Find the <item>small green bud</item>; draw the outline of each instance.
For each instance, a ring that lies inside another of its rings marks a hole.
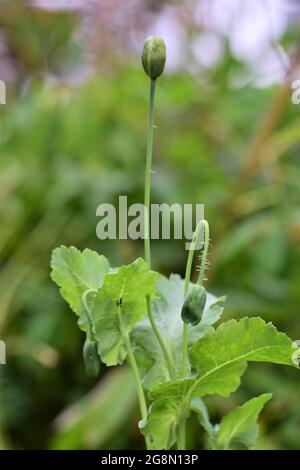
[[[161,37],[157,36],[149,36],[145,41],[143,50],[142,55],[142,64],[144,69],[146,73],[150,78],[154,80],[162,74],[165,66],[166,60],[166,47],[164,41]]]
[[[182,320],[186,323],[189,323],[194,326],[198,324],[201,320],[204,310],[207,296],[206,291],[204,287],[196,284],[194,284],[187,295],[182,308],[181,313]]]
[[[85,370],[88,376],[93,377],[97,377],[99,373],[100,369],[100,360],[97,349],[97,345],[96,341],[90,340],[87,339],[84,344],[83,351],[83,356],[85,368]]]

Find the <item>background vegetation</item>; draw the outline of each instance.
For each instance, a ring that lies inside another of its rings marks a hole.
[[[130,241],[101,241],[96,238],[96,207],[103,202],[117,202],[119,194],[128,194],[129,201],[140,202],[143,196],[148,81],[139,64],[139,51],[148,32],[165,34],[170,52],[170,66],[159,84],[157,98],[153,198],[157,202],[182,202],[204,203],[212,234],[208,282],[211,292],[227,295],[225,318],[261,315],[295,339],[300,338],[300,178],[299,147],[300,129],[299,106],[291,104],[290,80],[297,75],[299,54],[298,11],[293,2],[285,2],[287,20],[283,29],[268,37],[269,43],[283,70],[282,74],[263,86],[251,61],[235,52],[229,33],[214,30],[194,14],[197,3],[218,16],[204,1],[126,2],[127,16],[122,2],[71,2],[62,9],[46,9],[48,2],[0,1],[0,78],[7,82],[7,104],[0,107],[0,338],[7,342],[7,365],[0,368],[0,448],[136,448],[143,445],[136,428],[138,414],[133,382],[126,368],[107,373],[103,365],[100,380],[86,378],[81,357],[83,339],[76,325],[76,321],[49,278],[50,251],[59,244],[93,248],[109,257],[116,264],[124,263],[142,254],[142,244]],[[273,390],[274,397],[262,415],[262,433],[257,447],[267,449],[300,449],[299,376],[292,370],[262,364],[251,366],[244,377],[241,390],[228,399],[208,399],[208,406],[216,420],[246,398]],[[164,273],[184,271],[186,252],[182,242],[156,241],[153,245],[154,267]],[[201,428],[192,420],[189,429],[189,445],[194,448],[205,448]],[[204,48],[208,33],[216,36],[221,46],[219,55],[211,62],[212,43],[207,44],[204,60],[194,50]],[[222,1],[223,7],[230,4],[236,16],[236,1]],[[269,29],[273,18],[266,18],[265,29]],[[249,15],[249,30],[254,26]]]

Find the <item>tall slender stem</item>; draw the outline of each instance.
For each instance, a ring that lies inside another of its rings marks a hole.
[[[184,297],[187,297],[190,282],[192,266],[193,262],[194,254],[196,247],[196,245],[199,235],[200,230],[203,226],[204,230],[204,245],[202,254],[199,274],[197,282],[198,284],[202,285],[204,281],[205,271],[207,259],[209,244],[209,225],[207,221],[203,218],[197,225],[193,235],[187,261],[186,268],[184,288]],[[185,322],[183,325],[182,356],[182,376],[185,377],[187,372],[188,340],[188,326]]]
[[[209,223],[203,218],[197,225],[193,235],[186,266],[184,289],[184,298],[188,293],[194,255],[196,249],[196,245],[199,235],[200,229],[204,227],[204,244],[197,284],[202,285],[204,280],[209,244]],[[184,321],[183,326],[182,353],[182,376],[185,377],[187,373],[188,359],[188,326]],[[177,450],[185,450],[186,440],[186,417],[183,417],[180,421],[178,427]]]
[[[150,223],[150,210],[151,188],[152,157],[153,151],[153,131],[154,121],[153,116],[156,80],[150,79],[150,91],[149,106],[148,121],[147,144],[146,159],[145,180],[144,203],[144,245],[145,259],[150,269],[151,269],[151,261],[150,234],[151,230]],[[147,310],[150,323],[153,331],[161,348],[166,361],[169,372],[170,378],[174,378],[174,369],[172,357],[160,333],[153,316],[151,304],[151,299],[147,297]]]
[[[148,121],[147,144],[146,158],[145,179],[144,202],[145,209],[144,218],[144,243],[145,259],[151,269],[151,261],[150,238],[150,208],[151,186],[152,157],[153,151],[153,115],[155,94],[155,90],[156,80],[151,79],[150,84],[150,93],[149,104]]]

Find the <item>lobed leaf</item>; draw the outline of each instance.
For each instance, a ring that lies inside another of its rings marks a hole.
[[[51,260],[51,266],[52,270],[50,275],[52,280],[60,287],[60,292],[62,296],[68,303],[70,307],[79,317],[79,325],[85,332],[87,329],[87,322],[83,308],[81,299],[84,292],[89,289],[97,291],[103,284],[104,277],[109,270],[109,262],[105,257],[90,249],[86,249],[81,252],[76,248],[72,246],[70,247],[62,246],[53,250]]]
[[[123,363],[126,356],[126,351],[120,329],[121,329],[118,318],[119,307],[121,308],[122,324],[125,334],[129,334],[137,323],[142,320],[147,312],[147,304],[146,300],[147,296],[154,296],[157,279],[157,274],[149,270],[147,265],[144,260],[140,258],[129,265],[123,266],[110,273],[105,276],[103,285],[96,295],[91,313],[94,321],[99,352],[102,360],[109,366]]]

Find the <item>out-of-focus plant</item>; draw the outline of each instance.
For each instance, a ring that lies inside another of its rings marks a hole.
[[[0,28],[2,35],[2,39],[6,45],[7,50],[4,59],[11,59],[11,68],[15,68],[15,81],[21,85],[29,78],[38,77],[54,74],[60,76],[67,68],[67,64],[71,64],[74,59],[79,56],[79,51],[75,44],[70,40],[77,24],[76,16],[61,12],[47,11],[39,8],[35,8],[27,2],[23,0],[17,0],[7,1],[5,0],[0,3]]]

